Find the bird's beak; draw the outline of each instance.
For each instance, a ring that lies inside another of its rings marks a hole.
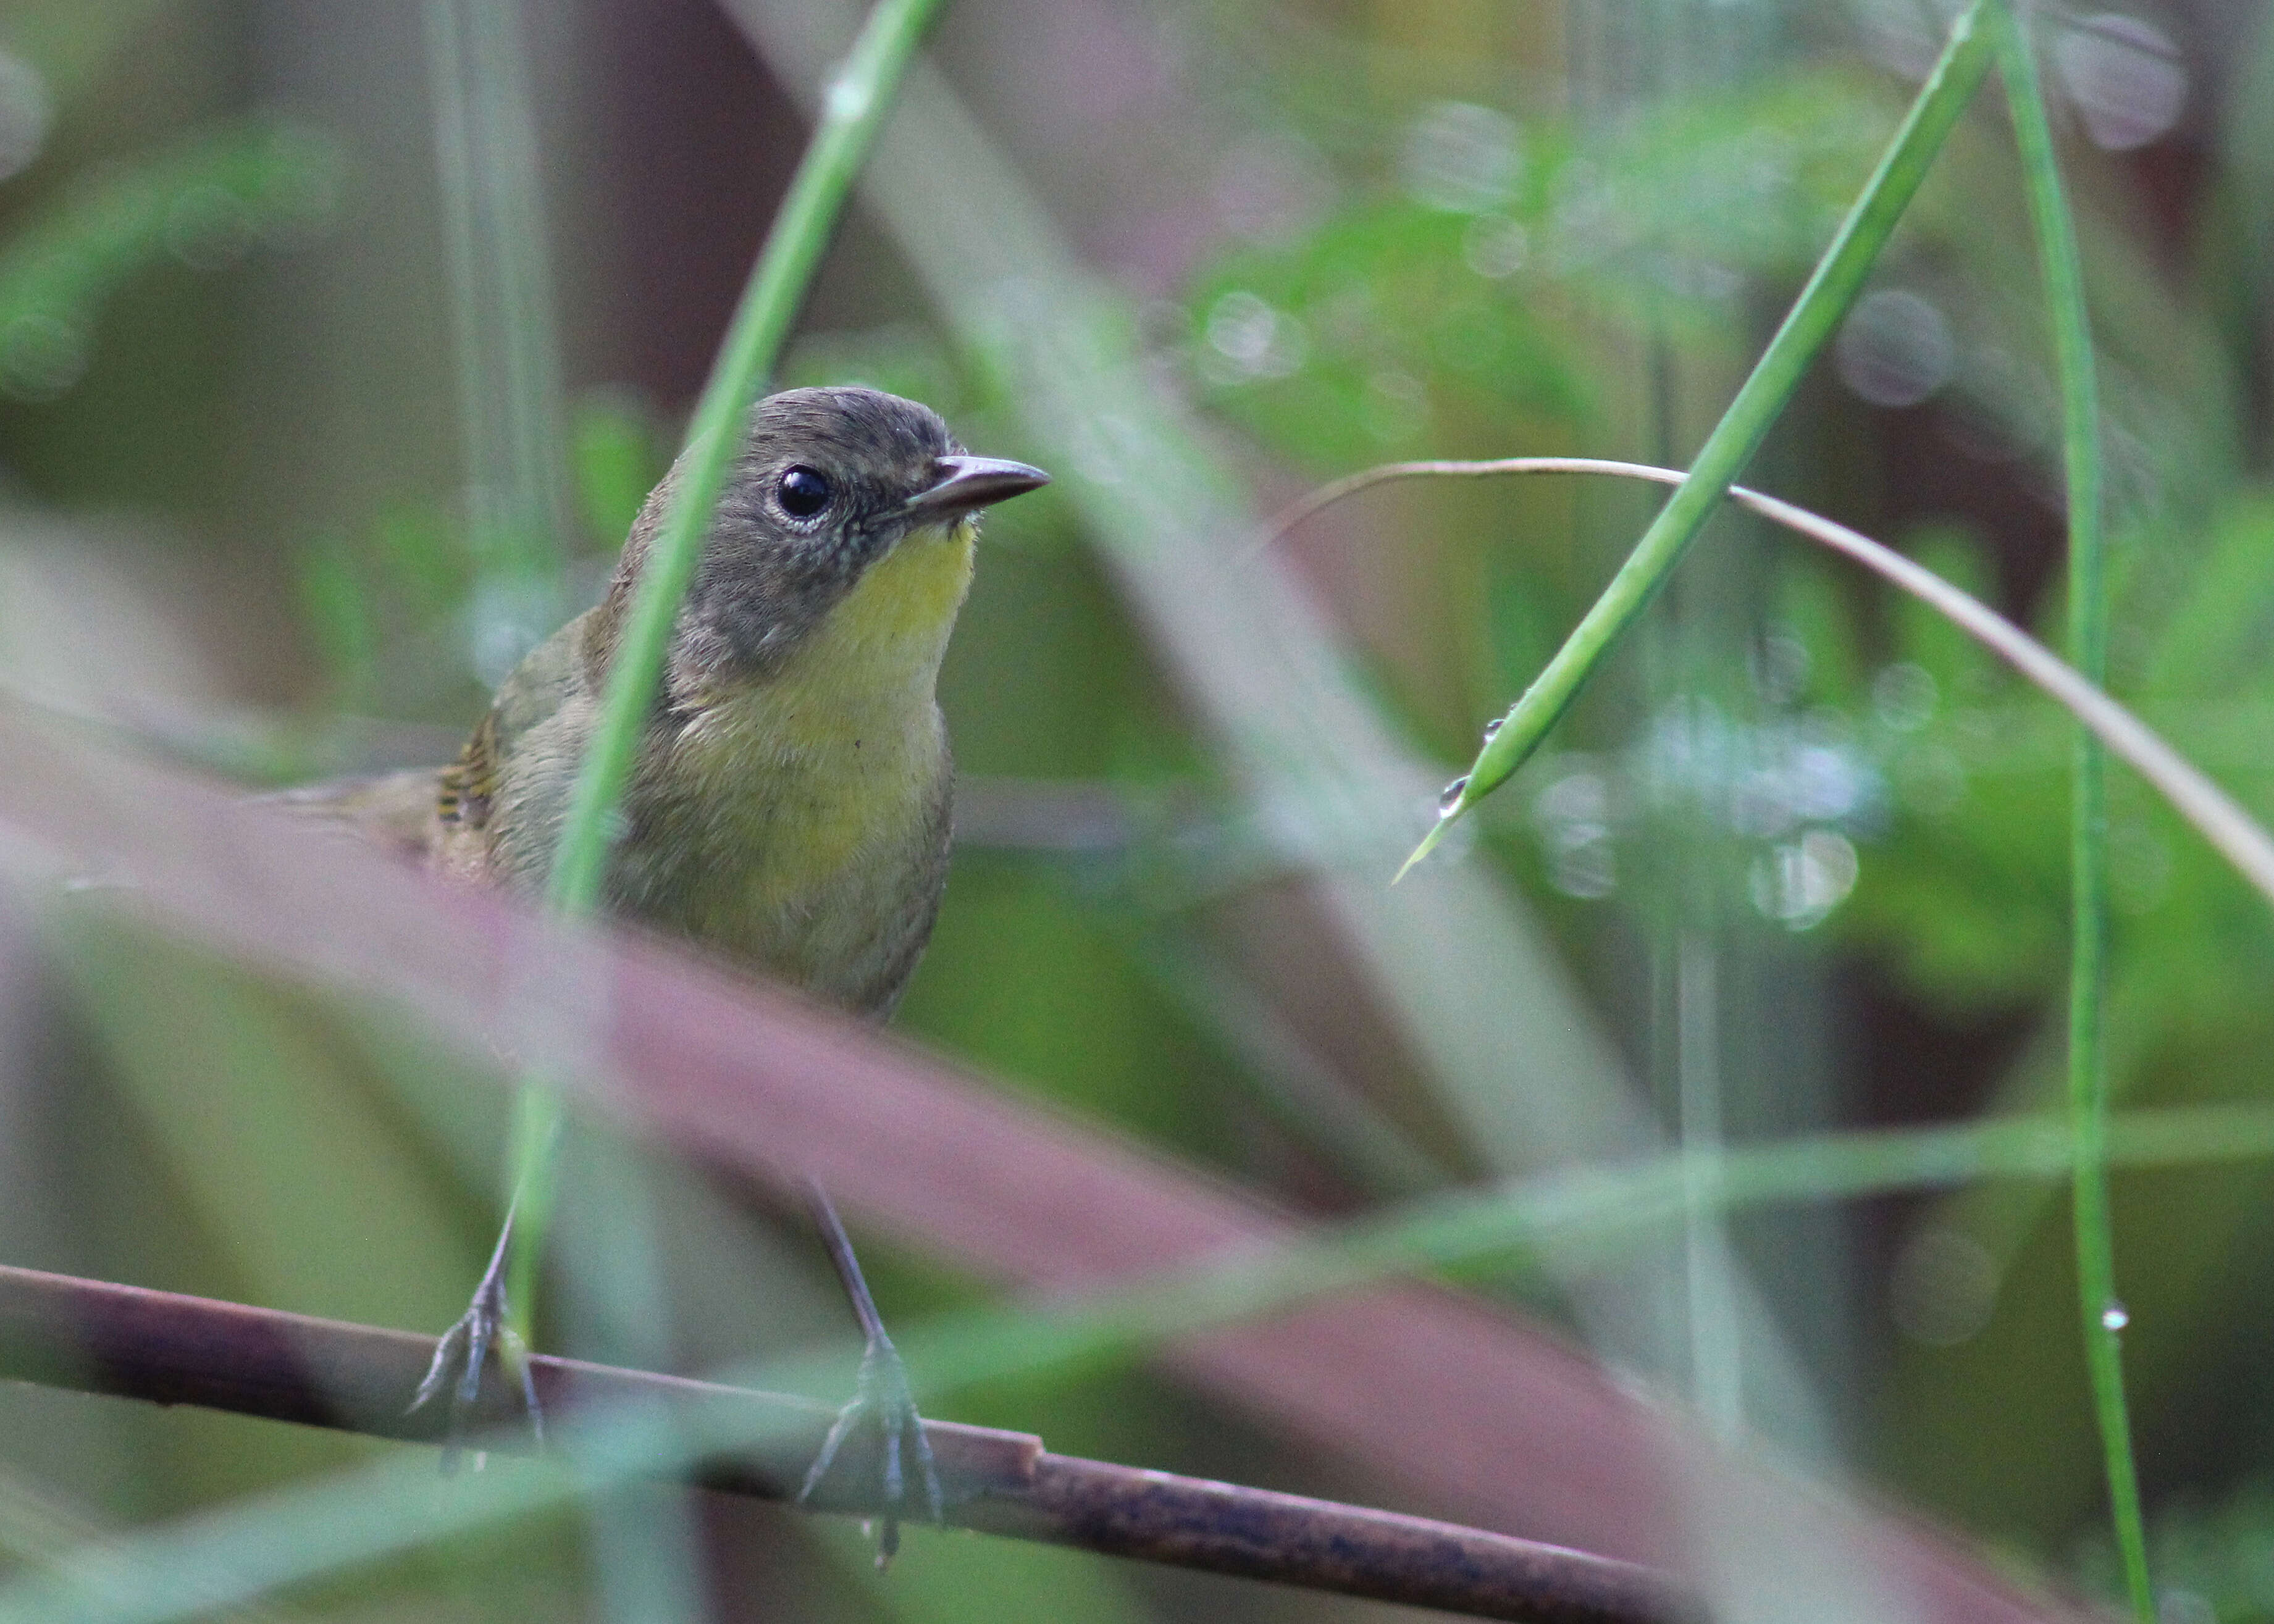
[[[937,521],[953,518],[1047,485],[1050,477],[1036,468],[1013,461],[960,455],[939,457],[937,465],[943,474],[938,482],[909,500],[902,511],[906,516],[922,521]]]

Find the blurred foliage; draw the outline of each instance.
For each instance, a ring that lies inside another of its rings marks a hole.
[[[17,224],[0,250],[0,388],[26,401],[52,398],[76,384],[87,364],[101,307],[124,282],[167,259],[200,270],[220,271],[259,246],[304,244],[335,209],[341,159],[334,144],[314,133],[265,122],[210,132],[154,156],[117,162],[83,177],[36,218]]]
[[[2163,1590],[2159,1615],[2179,1624],[2255,1624],[2274,1616],[2274,1488],[2260,1478],[2240,1484],[2233,1493],[2215,1501],[2189,1494],[2167,1506],[2151,1526],[2150,1559]],[[2087,1539],[2077,1553],[2076,1565],[2095,1588],[2112,1594],[2116,1588],[2116,1554],[2105,1539]]]
[[[453,505],[438,500],[402,506],[380,515],[360,537],[320,536],[309,543],[298,567],[304,625],[328,678],[317,712],[387,713],[462,724],[486,693],[474,668],[477,556]],[[613,553],[665,466],[656,426],[636,399],[604,392],[583,401],[573,423],[572,470],[584,532],[571,564],[580,592],[588,601],[613,564]],[[276,769],[290,776],[294,763],[285,760]]]
[[[1194,267],[1180,298],[1147,310],[1142,341],[1211,408],[1289,462],[1323,475],[1389,456],[1587,447],[1634,432],[1636,401],[1606,387],[1600,356],[1662,346],[1723,364],[1762,287],[1795,284],[1863,177],[1901,106],[1882,80],[1805,66],[1725,94],[1660,101],[1607,126],[1515,117],[1465,102],[1421,105],[1392,158],[1353,162],[1307,229],[1228,244]],[[2067,728],[2061,718],[1941,620],[1907,601],[1880,605],[1819,558],[1779,554],[1735,666],[1647,710],[1597,703],[1579,718],[1591,748],[1544,760],[1490,843],[1548,895],[1659,914],[1658,899],[1704,872],[1738,914],[1863,950],[1950,1021],[2053,1009],[2065,973]],[[1409,1187],[1449,1161],[1359,1148],[1435,1139],[1433,1113],[1362,1093],[1287,1107],[1288,1056],[1261,1064],[1232,971],[1210,955],[1195,982],[1188,929],[1274,866],[1211,774],[1050,493],[990,519],[988,557],[942,686],[965,769],[1035,779],[1105,779],[1141,808],[1148,788],[1175,791],[1104,854],[975,853],[958,865],[939,933],[903,1013],[908,1026],[1054,1097],[1248,1177],[1284,1178],[1288,1154],[1345,1191]],[[2183,479],[2141,485],[2118,490],[2126,577],[2120,690],[2258,809],[2270,809],[2250,741],[2274,695],[2260,695],[2270,515],[2255,496],[2223,497],[2206,527]],[[2166,813],[2127,780],[2117,790],[2119,1089],[2183,1076],[2186,1098],[2247,1093],[2270,1037],[2256,974],[2268,948],[2263,908]],[[2011,177],[1978,138],[1956,146],[1881,281],[1914,303],[1864,311],[1842,341],[1842,372],[1907,405],[1902,321],[1923,308],[1942,372],[1916,380],[1995,465],[2044,455],[2052,415],[2034,310],[2011,282],[2012,245],[1984,243],[1959,198]],[[405,704],[453,642],[467,586],[463,545],[435,510],[311,548],[303,586],[340,705]],[[1497,710],[1590,596],[1602,513],[1567,538],[1463,543],[1488,585],[1467,628],[1487,676],[1453,703]],[[928,400],[978,449],[1025,455],[1010,412],[920,325],[805,339],[783,382],[856,381]],[[2217,430],[2164,402],[2171,379],[2204,365],[2199,347],[2142,343],[2167,310],[2111,325],[2112,416],[2135,471]],[[2250,1208],[2228,1205],[2229,1222],[2151,1240],[2189,1292],[2157,1300],[2134,1364],[2144,1395],[2184,1390],[2189,1327],[2222,1310],[2216,1282]],[[657,466],[659,435],[618,401],[592,404],[576,427],[576,472],[593,538],[619,535]],[[1096,1422],[1117,1405],[1023,1388],[980,1401],[993,1420],[1047,1412],[1067,1446],[1129,1453],[1133,1434]],[[1886,1453],[1888,1466],[1955,1507],[1979,1502],[1949,1428],[1931,1427]],[[1909,536],[1916,557],[1993,603],[2005,583],[1974,531],[1945,526]],[[2045,1449],[2036,1538],[2079,1513],[2088,1456]],[[2070,1338],[2059,1289],[2032,1289],[2000,1337],[2065,1349]],[[1443,690],[1416,686],[1385,650],[1382,688],[1425,735],[1442,736]],[[2029,1222],[1996,1243],[1999,1267],[2044,1271],[2055,1234]],[[946,1301],[948,1285],[906,1259],[882,1269],[900,1302]],[[2092,226],[2103,283],[2120,282],[2131,264],[2107,225]],[[1999,1376],[1975,1365],[1969,1415],[1998,1405]],[[2082,1405],[2035,1420],[2081,1444]],[[1165,1412],[1130,1391],[1121,1404],[1158,1425]],[[2012,1461],[1977,1479],[2014,1491]]]
[[[1600,426],[1600,405],[1587,379],[1606,325],[1709,339],[1722,329],[1749,272],[1787,277],[1811,264],[1885,144],[1901,109],[1881,86],[1846,74],[1811,74],[1751,87],[1743,97],[1664,106],[1635,124],[1589,137],[1550,122],[1523,124],[1488,107],[1449,102],[1422,110],[1410,131],[1397,174],[1352,187],[1353,199],[1291,243],[1237,248],[1205,267],[1188,297],[1192,340],[1184,348],[1203,397],[1276,446],[1321,470],[1344,469],[1429,443],[1477,444],[1487,424],[1502,434],[1536,434],[1547,423]]]
[[[1146,360],[1253,455],[1266,489],[1387,459],[1564,451],[1681,459],[1862,181],[1906,99],[1845,45],[1781,41],[1738,73],[1668,79],[1648,94],[1592,101],[1560,80],[1571,57],[1512,33],[1526,21],[1318,8],[1258,31],[1253,8],[1200,8],[1159,55],[1200,87],[1181,112],[1096,117],[1155,174],[1095,188],[1133,218],[1159,201],[1148,186],[1191,184],[1132,274],[1154,294],[1139,321]],[[1823,1023],[1916,1039],[1920,1052],[1865,1055],[1851,1032],[1835,1054],[1829,1108],[1853,1116],[2021,1107],[2047,1097],[2067,914],[2064,719],[1953,631],[1836,566],[1723,522],[1638,643],[1495,811],[1471,860],[1522,878],[1595,990],[1641,1073],[1663,1079],[1668,1026],[1659,981],[1676,930],[1706,929],[1727,950],[1728,1026],[1756,1048],[1805,1051],[1803,1000]],[[960,861],[901,1024],[1056,1105],[1109,1122],[1298,1210],[1412,1194],[1478,1164],[1359,981],[1291,898],[1266,809],[1241,804],[1070,504],[1047,491],[990,515],[986,549],[942,683],[961,766],[975,781]],[[499,1132],[488,1086],[424,1050],[414,1033],[359,1031],[245,974],[58,914],[41,1073],[70,1079],[19,1183],[68,1216],[68,1236],[11,1208],[13,1259],[379,1320],[440,1326],[478,1265]],[[0,227],[0,378],[25,499],[125,491],[147,501],[153,461],[138,453],[215,418],[242,365],[263,411],[305,411],[327,389],[418,428],[450,394],[322,370],[349,355],[418,355],[433,285],[390,270],[373,310],[325,310],[257,250],[316,245],[327,274],[433,248],[386,203],[432,154],[344,127],[215,121],[236,83],[183,93],[169,144],[146,143],[134,49],[215,25],[193,9],[31,6],[12,45],[49,75],[66,177],[34,168]],[[2209,191],[2200,267],[2132,199],[2107,154],[2081,155],[2122,576],[2115,685],[2261,815],[2274,813],[2274,506],[2250,475],[2259,324]],[[1821,387],[1782,425],[1757,479],[1907,546],[1939,572],[2044,628],[2059,604],[2044,540],[2052,407],[2018,191],[1994,117],[1956,139],[1824,370]],[[1871,1216],[1838,1293],[1781,1281],[1787,1316],[1836,1327],[1867,1350],[1825,1385],[1851,1397],[1852,1460],[1973,1530],[2066,1560],[2097,1494],[2064,1241],[2042,1196],[2010,1190]],[[280,518],[268,467],[230,486],[230,527],[290,544],[258,559],[281,603],[257,636],[169,604],[212,643],[305,648],[295,713],[214,719],[200,758],[263,778],[434,758],[476,713],[473,549],[455,470],[379,444],[349,449],[363,484]],[[1529,679],[1637,532],[1647,505],[1632,492],[1532,485],[1403,493],[1289,543],[1349,633],[1350,657],[1409,731],[1450,758]],[[2166,1583],[2231,1620],[2273,1613],[2263,1441],[2236,1371],[2264,1345],[2265,1181],[2248,1170],[2120,1185],[2133,1375]],[[2259,902],[2135,783],[2116,781],[2118,1086],[2158,1101],[2263,1093],[2274,1017]],[[37,1560],[45,1486],[121,1522],[187,1509],[352,1457],[361,1446],[198,1417],[9,1395],[24,1458],[56,1462],[54,1485],[0,1485],[0,1543]],[[754,1538],[804,1617],[1271,1617],[1293,1606],[917,1531],[894,1586],[865,1584],[849,1534],[768,1521]],[[1003,1384],[960,1397],[958,1414],[1042,1432],[1056,1448],[1330,1489],[1246,1419],[1208,1412],[1174,1383],[1126,1367]],[[660,1178],[690,1365],[817,1335],[841,1324],[814,1247],[779,1239],[703,1180]],[[108,426],[135,451],[61,481],[23,447],[78,408],[107,322],[169,268],[195,272],[196,302],[129,312],[147,325],[233,334],[229,300],[299,311],[314,326],[269,343],[320,380],[271,407],[275,356],[120,396],[138,415]],[[974,451],[1031,458],[998,381],[963,366],[856,229],[832,264],[831,319],[853,330],[808,335],[784,382],[866,381],[938,407]],[[691,385],[621,349],[579,353],[568,505],[576,597],[593,592],[677,436],[669,405]],[[440,1552],[290,1604],[303,1616],[374,1616],[415,1595],[452,1617],[562,1616],[583,1604],[589,1532],[566,1519]],[[916,1313],[976,1294],[922,1259],[870,1259],[889,1312]],[[399,66],[343,20],[328,69],[377,104]],[[579,245],[618,229],[565,141],[554,184]],[[177,530],[166,544],[199,570],[222,554],[215,538]],[[1001,112],[1037,150],[1051,111],[1017,101]],[[1729,1124],[1739,1137],[1802,1118],[1783,1101]],[[576,341],[653,313],[621,296]],[[350,253],[314,229],[377,222]],[[747,244],[704,240],[737,273]]]
[[[1763,287],[1794,287],[1874,156],[1897,110],[1883,83],[1808,65],[1764,71],[1736,94],[1658,96],[1604,121],[1524,118],[1466,102],[1419,105],[1397,141],[1338,174],[1335,205],[1301,232],[1230,246],[1201,265],[1160,344],[1201,398],[1287,459],[1321,475],[1391,457],[1585,451],[1653,457],[1648,387],[1602,357],[1657,353],[1676,368],[1716,365]],[[1728,523],[1684,574],[1719,572],[1753,589],[1741,600],[1698,590],[1658,615],[1653,696],[1595,695],[1498,816],[1492,843],[1548,894],[1613,907],[1613,916],[1558,912],[1577,938],[1605,944],[1664,929],[1684,891],[1704,886],[1711,913],[1848,945],[1949,1030],[2014,1023],[2037,1033],[1991,1097],[2010,1108],[2054,1098],[2067,922],[2068,724],[1996,662],[1918,605],[1869,598],[1841,568],[1781,539],[1768,553]],[[2239,484],[2234,364],[2142,255],[2119,203],[2089,184],[2083,230],[2104,351],[2119,579],[2116,691],[2263,817],[2274,810],[2266,775],[2270,523],[2263,495]],[[1947,1221],[1987,1248],[1991,1321],[1977,1358],[1899,1340],[1882,1463],[1970,1523],[2043,1542],[2090,1509],[2093,1455],[2073,1353],[2063,1235],[2039,1194],[1954,1200]],[[2054,414],[2025,237],[1978,229],[1983,197],[2018,199],[2010,158],[1975,131],[1954,142],[1840,342],[1833,371],[1873,409],[1934,410],[1940,449],[1978,477],[2045,489]],[[2262,903],[2135,780],[2115,785],[2114,1086],[2162,1100],[2240,1097],[2263,1091],[2269,925]],[[2241,1281],[2263,1283],[2263,1179],[2240,1173],[2180,1207],[2126,1195],[2119,1252],[2138,1275],[2131,1369],[2148,1426],[2211,1379]],[[1509,496],[1523,539],[1465,543],[1486,555],[1476,620],[1448,633],[1482,650],[1490,685],[1465,692],[1402,673],[1387,685],[1426,737],[1444,738],[1447,699],[1471,704],[1469,726],[1505,706],[1589,600],[1621,541],[1602,506],[1561,536]],[[2014,601],[2058,646],[2059,579],[1985,550],[1978,526],[1897,520],[1913,555],[1990,603]],[[1850,516],[1877,493],[1853,407],[1778,430],[1775,486]],[[1409,548],[1428,497],[1414,495],[1376,545]],[[1412,566],[1457,591],[1463,574],[1434,553]],[[1720,601],[1719,643],[1700,653],[1697,629]]]

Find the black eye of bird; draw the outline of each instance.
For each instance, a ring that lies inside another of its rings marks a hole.
[[[794,518],[809,518],[822,511],[828,505],[832,494],[832,487],[829,479],[817,470],[797,465],[788,470],[781,476],[777,491],[778,499],[784,511]]]

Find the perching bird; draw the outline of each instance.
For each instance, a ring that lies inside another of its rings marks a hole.
[[[674,624],[660,691],[641,741],[603,885],[606,908],[857,1013],[883,1018],[900,998],[929,937],[945,881],[951,827],[952,763],[935,679],[973,572],[977,510],[1048,482],[1026,464],[966,455],[930,408],[865,387],[790,390],[759,402],[729,472],[694,579]],[[636,521],[606,597],[525,657],[450,768],[293,796],[305,808],[345,818],[450,876],[536,896],[543,889],[640,568],[677,486],[677,468],[653,492]],[[887,1554],[900,1497],[900,1447],[915,1451],[936,1515],[937,1489],[904,1377],[824,1199],[815,1206],[870,1339],[860,1387],[806,1484],[817,1483],[850,1424],[866,1416],[885,1430]],[[419,1401],[440,1390],[455,1357],[465,1360],[460,1402],[468,1403],[503,1318],[502,1240],[472,1309],[440,1349]]]

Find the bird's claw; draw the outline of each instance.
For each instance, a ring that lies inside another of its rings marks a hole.
[[[876,1500],[878,1525],[877,1568],[884,1571],[899,1548],[900,1522],[911,1508],[907,1458],[912,1456],[922,1485],[922,1514],[936,1523],[944,1520],[944,1498],[934,1457],[915,1402],[905,1364],[889,1340],[878,1336],[869,1342],[858,1370],[854,1396],[840,1409],[795,1499],[803,1506],[825,1479],[843,1445],[859,1429],[879,1434],[881,1462]]]
[[[535,1390],[527,1345],[510,1324],[501,1271],[493,1271],[478,1286],[465,1313],[438,1341],[432,1361],[405,1413],[415,1413],[448,1388],[450,1394],[448,1425],[440,1466],[445,1476],[456,1472],[463,1452],[463,1440],[480,1400],[483,1378],[493,1355],[518,1382],[522,1409],[537,1444],[544,1443],[543,1411]],[[477,1451],[477,1469],[483,1462]]]

